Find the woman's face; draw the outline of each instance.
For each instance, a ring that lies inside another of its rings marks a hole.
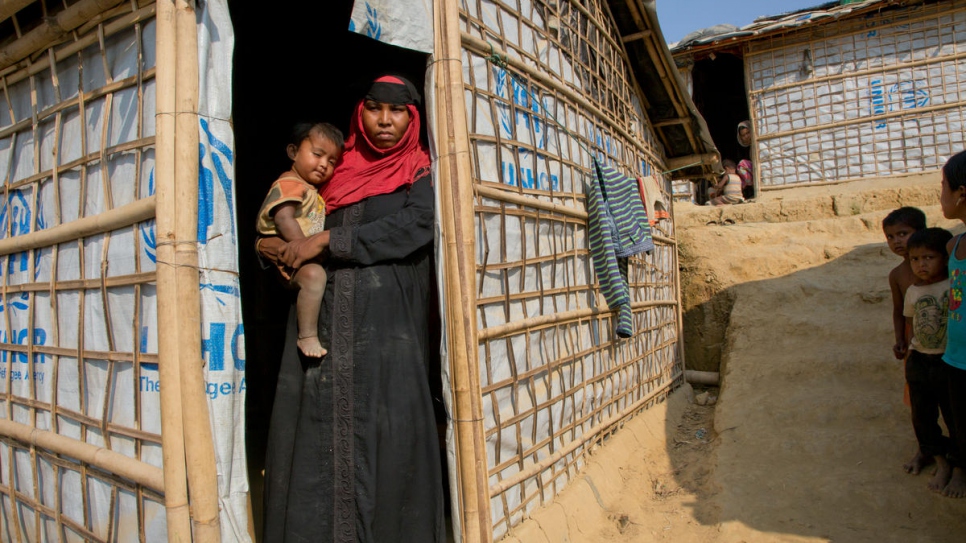
[[[392,104],[366,100],[363,107],[362,116],[362,123],[367,136],[374,146],[381,149],[387,149],[393,147],[400,141],[407,131],[411,118],[408,107],[404,105]]]
[[[748,146],[751,142],[751,133],[749,129],[745,127],[740,127],[738,130],[738,136],[739,142],[743,145]]]

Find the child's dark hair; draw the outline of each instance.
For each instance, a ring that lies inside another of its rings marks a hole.
[[[919,208],[905,206],[896,209],[891,212],[883,219],[882,224],[883,229],[887,227],[894,226],[900,224],[908,226],[918,231],[926,228],[926,216]]]
[[[948,241],[952,238],[952,234],[943,228],[933,227],[918,230],[909,237],[906,244],[907,251],[916,248],[924,248],[942,254],[944,258],[948,258],[948,254],[946,249]]]
[[[344,137],[341,131],[332,124],[323,122],[299,122],[293,127],[289,143],[297,147],[313,133],[318,133],[324,138],[332,142],[341,150],[344,148]]]
[[[722,162],[722,167],[725,168],[737,168],[737,165],[733,160],[729,159],[724,159]]]
[[[966,186],[966,151],[961,151],[948,159],[942,169],[943,174],[951,190],[954,191],[963,186]]]

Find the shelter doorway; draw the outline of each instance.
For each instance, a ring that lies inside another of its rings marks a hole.
[[[751,146],[744,147],[739,144],[737,138],[737,125],[750,118],[743,59],[739,53],[722,53],[718,52],[695,61],[692,71],[692,98],[695,105],[704,118],[714,143],[721,155],[722,160],[731,159],[736,163],[743,159],[754,160]]]
[[[262,523],[262,481],[267,434],[285,335],[285,323],[295,293],[282,287],[271,270],[263,270],[254,252],[256,214],[271,183],[291,165],[284,151],[292,124],[305,119],[331,122],[347,134],[351,110],[375,77],[384,73],[402,74],[417,84],[425,79],[427,54],[390,46],[348,31],[353,0],[332,0],[328,2],[292,2],[279,9],[234,8],[231,15],[236,38],[233,71],[233,121],[236,144],[236,196],[240,277],[246,348],[246,437],[254,528],[259,540]],[[439,367],[429,373],[440,425],[444,423]],[[430,324],[438,336],[439,321]]]

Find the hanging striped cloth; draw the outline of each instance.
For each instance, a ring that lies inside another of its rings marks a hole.
[[[596,275],[609,308],[618,311],[615,333],[618,337],[627,338],[633,334],[631,303],[627,277],[627,257],[653,250],[654,244],[646,212],[640,197],[636,180],[623,175],[610,166],[602,165],[595,158],[594,163],[595,175],[587,189],[587,203],[590,252],[593,258]]]

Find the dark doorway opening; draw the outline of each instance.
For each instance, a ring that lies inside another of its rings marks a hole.
[[[282,287],[271,269],[263,269],[254,251],[256,215],[270,184],[291,165],[284,150],[291,127],[300,120],[332,122],[347,134],[352,109],[374,78],[385,73],[401,74],[417,84],[424,82],[428,55],[391,46],[348,31],[352,0],[334,0],[327,2],[298,2],[274,9],[232,8],[232,21],[236,38],[233,68],[233,121],[236,150],[236,181],[240,279],[246,347],[246,439],[255,533],[260,538],[262,519],[262,482],[268,426],[275,394],[279,364],[285,340],[286,318],[295,293]],[[441,398],[439,381],[431,383],[436,400]],[[430,326],[440,328],[438,321]]]
[[[705,120],[712,138],[723,159],[731,159],[736,163],[744,159],[753,160],[751,146],[745,147],[739,145],[737,138],[737,126],[743,121],[750,119],[743,58],[737,55],[728,53],[716,53],[695,62],[692,71],[693,90],[692,95],[693,102]]]

